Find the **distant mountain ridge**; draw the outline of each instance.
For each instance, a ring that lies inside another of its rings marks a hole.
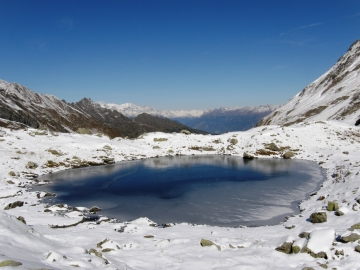
[[[153,108],[145,106],[139,106],[130,103],[120,104],[109,104],[101,102],[97,103],[102,107],[116,110],[129,117],[135,117],[142,113],[146,113],[151,115],[164,117],[172,119],[192,128],[206,131],[215,134],[219,134],[231,131],[242,131],[247,130],[255,126],[261,119],[280,107],[275,105],[265,105],[250,107],[249,106],[233,108],[222,108],[207,110],[194,110],[188,111],[184,110],[176,111],[157,110]]]
[[[360,125],[360,40],[356,40],[351,46],[345,54],[325,73],[295,96],[287,103],[260,121],[257,126],[274,124],[283,125],[289,125],[306,121],[314,121],[329,120],[338,121],[349,124],[356,125]]]
[[[140,106],[130,103],[118,104],[99,102],[98,103],[101,107],[119,111],[123,114],[128,117],[132,117],[133,118],[143,113],[146,113],[151,115],[160,116],[168,118],[185,117],[198,117],[205,111],[199,110],[188,110],[190,111],[182,110],[177,110],[179,111],[173,110],[174,111],[168,110],[157,110],[157,109],[145,106]]]
[[[187,129],[191,132],[196,133],[207,133],[199,130],[192,129],[177,122],[149,115],[146,117],[150,123],[138,122],[125,116],[116,110],[112,110],[102,107],[90,99],[85,98],[78,102],[74,103],[69,103],[54,96],[39,94],[17,83],[9,83],[0,79],[0,118],[20,123],[35,128],[42,128],[46,130],[62,132],[73,132],[100,133],[106,134],[110,137],[129,137],[134,138],[146,132],[153,132],[157,131],[168,132],[177,132],[183,129]],[[1,125],[8,125],[5,120]],[[156,122],[156,127],[150,124]]]

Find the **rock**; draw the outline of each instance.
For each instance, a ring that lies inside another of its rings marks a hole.
[[[285,242],[280,246],[275,249],[275,250],[286,254],[291,254],[292,250],[292,243],[290,242]]]
[[[350,229],[351,230],[360,229],[360,223],[355,223],[357,224],[352,225]]]
[[[25,217],[19,216],[17,219],[25,224],[26,224],[26,222],[24,218]]]
[[[310,267],[306,267],[302,268],[302,270],[316,270],[314,268]]]
[[[296,254],[300,252],[300,250],[301,250],[299,246],[292,246],[292,253]]]
[[[6,210],[12,209],[14,208],[23,206],[24,202],[20,201],[15,201],[17,202],[10,203],[3,209]]]
[[[310,252],[310,255],[314,258],[321,258],[328,259],[328,257],[326,253],[327,252],[324,252],[322,251],[318,253]]]
[[[360,245],[358,245],[355,247],[355,251],[360,253]]]
[[[152,235],[148,235],[144,236],[144,238],[154,238],[154,236]]]
[[[107,253],[108,252],[113,251],[115,250],[110,248],[106,248],[102,250],[103,253]]]
[[[338,204],[337,202],[328,201],[328,203],[327,210],[330,211],[337,211],[339,209]]]
[[[207,246],[211,246],[215,244],[211,241],[206,239],[204,239],[202,238],[200,242],[201,246],[204,246],[202,247]]]
[[[310,233],[306,232],[301,232],[299,235],[300,238],[304,238],[307,239],[309,237]]]
[[[36,169],[38,166],[36,163],[29,161],[27,164],[26,168],[31,169]]]
[[[336,216],[341,216],[345,214],[341,211],[339,210],[338,209],[335,213]]]
[[[22,263],[21,262],[17,262],[12,260],[6,260],[1,262],[0,263],[0,267],[16,267],[22,265]]]
[[[192,133],[187,130],[181,130],[180,133],[182,133],[186,135],[190,135]]]
[[[287,152],[283,154],[283,158],[285,159],[289,159],[294,156],[294,153],[291,151],[287,151]]]
[[[12,171],[10,171],[9,174],[10,176],[15,177],[17,175]]]
[[[243,155],[243,159],[249,160],[253,160],[255,157],[252,155],[246,152],[244,152]]]
[[[350,235],[345,236],[341,236],[340,241],[344,243],[354,242],[360,239],[360,235],[359,235],[355,233],[351,233]]]
[[[92,254],[93,254],[98,257],[102,258],[102,253],[97,251],[98,250],[96,250],[92,248],[92,249],[89,250],[89,253]]]
[[[102,209],[96,206],[94,206],[90,208],[89,211],[90,213],[95,214],[100,211],[102,210]]]
[[[227,141],[229,142],[233,145],[236,145],[238,142],[238,140],[234,138],[232,138]]]
[[[315,223],[323,223],[327,221],[327,216],[325,212],[315,212],[311,214],[310,218],[310,222]]]
[[[86,128],[78,128],[77,131],[77,133],[82,134],[91,134],[90,130]]]
[[[280,151],[280,148],[274,143],[270,143],[266,148],[273,151]]]
[[[359,204],[355,203],[352,208],[353,211],[358,211],[358,205]]]
[[[203,248],[204,247],[215,245],[220,252],[221,248],[220,246],[215,244],[215,243],[210,240],[209,240],[202,238],[200,242],[200,244]]]

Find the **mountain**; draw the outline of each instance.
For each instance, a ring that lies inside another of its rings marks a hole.
[[[50,95],[42,95],[30,90],[24,86],[16,83],[9,83],[0,79],[0,118],[20,123],[35,128],[40,128],[47,129],[51,131],[67,132],[103,133],[111,137],[123,137],[127,136],[132,138],[137,137],[145,132],[163,131],[164,132],[178,132],[180,124],[174,121],[168,120],[164,120],[161,125],[151,126],[157,117],[149,116],[148,118],[149,124],[143,121],[137,122],[132,119],[126,117],[118,111],[105,108],[87,98],[75,103],[69,103],[54,96]],[[10,125],[7,121],[1,121],[1,126]],[[205,133],[201,131],[191,130],[195,133]],[[181,125],[182,129],[191,129],[182,125]]]
[[[139,106],[131,103],[119,104],[106,103],[102,102],[98,102],[98,103],[101,107],[119,111],[123,114],[128,117],[132,117],[133,118],[143,113],[146,113],[152,115],[164,117],[168,118],[191,117],[198,117],[203,114],[204,111],[200,110],[192,110],[188,111],[184,110],[173,111],[167,110],[157,110],[153,108],[145,106]]]
[[[69,105],[65,102],[51,95],[42,95],[32,91],[27,88],[26,87],[16,83],[9,83],[0,79],[0,118],[6,119],[24,124],[34,128],[46,127],[52,131],[66,132],[75,131],[81,128],[92,130],[96,130],[112,136],[122,136],[123,134],[118,130],[114,130],[104,125],[100,122],[95,120],[90,116],[83,113]]]
[[[253,127],[263,118],[278,108],[279,106],[266,105],[253,107],[227,108],[223,108],[201,111],[203,110],[192,110],[188,111],[184,110],[173,111],[165,110],[160,111],[150,107],[144,106],[139,106],[130,103],[120,104],[109,104],[101,102],[97,102],[101,107],[116,110],[129,117],[136,117],[143,113],[150,115],[159,116],[168,118],[195,129],[203,130],[210,133],[219,134],[231,131],[242,131],[247,130]]]
[[[289,125],[305,121],[309,121],[332,120],[354,125],[360,125],[360,40],[354,42],[345,54],[325,73],[295,96],[286,104],[268,116],[263,119],[257,124],[257,126],[274,124],[283,125]]]
[[[199,117],[191,117],[173,118],[178,122],[196,129],[200,129],[214,134],[221,134],[226,132],[237,131],[244,131],[249,129],[253,127],[264,117],[268,115],[280,106],[264,105],[265,106],[235,108],[235,109],[222,108],[206,111]]]

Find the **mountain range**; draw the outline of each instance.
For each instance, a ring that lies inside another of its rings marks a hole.
[[[137,119],[130,119],[119,112],[102,107],[87,97],[78,102],[74,103],[69,103],[54,96],[50,95],[42,95],[30,90],[24,86],[16,83],[9,83],[0,79],[0,118],[21,123],[34,128],[46,129],[50,131],[87,133],[91,134],[96,133],[102,133],[112,137],[127,137],[134,138],[146,132],[153,132],[157,131],[168,132],[179,132],[185,129],[193,133],[206,133],[183,125],[177,122],[155,116],[147,115],[138,116]],[[2,126],[7,125],[3,120]],[[143,118],[149,120],[144,123]]]
[[[249,107],[250,106],[234,108],[222,108],[207,110],[192,110],[188,111],[184,110],[173,111],[167,110],[157,110],[157,109],[145,106],[139,106],[131,103],[119,104],[110,104],[102,102],[97,102],[101,107],[116,110],[128,117],[135,117],[142,113],[168,118],[195,129],[203,130],[213,134],[220,134],[231,131],[242,131],[247,130],[255,126],[261,119],[280,107],[281,106],[268,105]]]

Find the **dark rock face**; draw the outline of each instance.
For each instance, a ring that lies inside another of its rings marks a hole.
[[[312,213],[310,217],[310,222],[315,223],[323,223],[327,221],[327,216],[325,212],[314,212],[316,213]]]

